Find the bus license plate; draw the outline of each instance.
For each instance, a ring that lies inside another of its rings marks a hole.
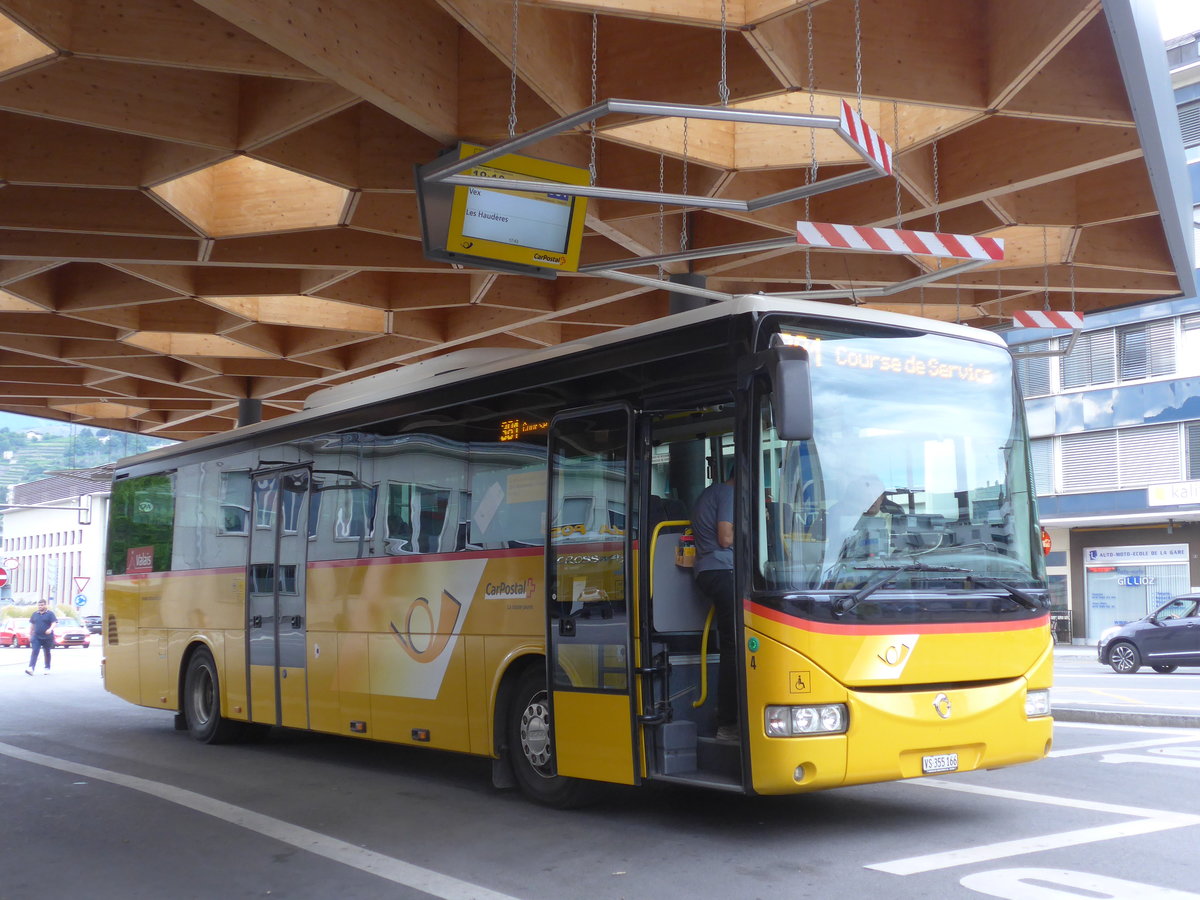
[[[958,753],[949,753],[951,754],[931,755],[927,755],[922,758],[923,773],[928,774],[955,771],[958,769]]]

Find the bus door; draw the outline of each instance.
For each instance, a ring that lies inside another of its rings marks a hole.
[[[306,681],[306,611],[305,596],[309,499],[312,477],[307,468],[293,468],[257,474],[253,478],[252,525],[247,576],[247,645],[251,721],[300,728],[309,727]]]
[[[630,508],[635,496],[631,460],[632,411],[626,406],[611,405],[555,416],[549,429],[549,459],[547,589],[548,681],[550,687],[554,748],[558,774],[628,784],[638,781],[633,728],[634,710],[631,696],[633,543],[639,519]]]
[[[696,586],[693,570],[695,549],[690,520],[697,497],[709,484],[726,479],[734,459],[734,404],[724,399],[687,408],[648,411],[643,418],[641,454],[645,492],[640,584],[645,601],[641,606],[641,655],[638,670],[642,680],[642,721],[647,724],[644,736],[648,771],[656,778],[740,791],[743,777],[739,746],[716,742],[716,703],[719,663],[719,636],[711,600]]]

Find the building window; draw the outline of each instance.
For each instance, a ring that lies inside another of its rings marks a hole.
[[[1173,424],[1127,429],[1117,431],[1118,448],[1119,485],[1123,488],[1144,486],[1152,483],[1178,481],[1181,476],[1181,459],[1180,434],[1178,426]]]
[[[1179,480],[1181,472],[1180,430],[1176,424],[1099,432],[1089,432],[1062,436],[1060,441],[1062,492],[1096,492],[1141,487],[1153,483]]]
[[[1045,356],[1030,358],[1017,358],[1017,374],[1022,396],[1026,398],[1050,394],[1052,390],[1050,371],[1050,358]],[[1050,341],[1045,340],[1021,345],[1020,349],[1029,352],[1045,351],[1050,349]]]
[[[1116,431],[1064,435],[1060,440],[1062,476],[1062,488],[1063,492],[1107,491],[1117,488],[1117,474]]]
[[[1175,353],[1175,329],[1173,320],[1166,320],[1120,329],[1118,333],[1118,345],[1120,380],[1125,381],[1149,378],[1154,376],[1170,374],[1174,371]]]
[[[1071,353],[1062,358],[1062,388],[1068,389],[1115,382],[1116,378],[1114,343],[1115,334],[1112,329],[1080,334]],[[1060,346],[1066,347],[1069,338],[1060,338]]]
[[[1053,438],[1041,438],[1030,441],[1031,462],[1036,494],[1040,496],[1054,494],[1054,471]]]
[[[1187,479],[1200,479],[1200,421],[1185,424],[1185,431],[1186,475]]]

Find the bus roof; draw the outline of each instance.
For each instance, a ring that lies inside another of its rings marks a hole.
[[[927,332],[981,342],[1008,349],[1001,336],[977,328],[896,313],[819,302],[771,298],[763,295],[742,295],[731,301],[715,303],[648,322],[536,350],[470,349],[446,354],[313,393],[300,412],[152,451],[120,461],[119,468],[179,454],[184,447],[188,450],[209,448],[303,422],[450,385],[468,379],[492,375],[547,361],[632,341],[716,319],[750,314],[784,313],[819,319],[866,323]]]

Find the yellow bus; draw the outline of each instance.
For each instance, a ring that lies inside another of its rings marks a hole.
[[[228,741],[270,725],[491,756],[494,782],[555,806],[579,803],[599,783],[665,781],[754,794],[778,794],[1009,765],[1042,758],[1051,744],[1049,607],[1022,411],[1010,354],[995,335],[965,327],[826,304],[744,297],[593,338],[532,352],[466,351],[320,392],[302,412],[124,460],[114,476],[107,557],[104,681],[108,690],[134,703],[176,712],[176,725],[204,743]],[[688,564],[690,507],[703,487],[735,472],[735,647],[740,740],[716,741],[714,711],[720,638]]]

